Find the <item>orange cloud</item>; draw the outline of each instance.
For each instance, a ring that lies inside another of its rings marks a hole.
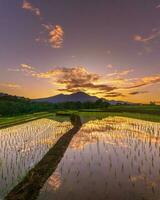
[[[128,86],[124,88],[127,89],[138,88],[140,87],[150,85],[156,83],[160,83],[160,74],[156,74],[158,75],[149,76],[137,79],[136,79],[132,82],[127,83],[128,85]]]
[[[109,92],[103,97],[124,97],[125,95],[120,92]]]
[[[128,93],[131,95],[135,95],[148,93],[148,91],[135,91]]]
[[[33,69],[35,68],[27,64],[21,64],[21,67],[25,69]]]
[[[112,64],[108,64],[106,67],[111,69],[112,67],[113,69],[113,65]]]
[[[62,67],[56,68],[52,70],[42,73],[37,73],[35,76],[39,78],[56,79],[58,83],[63,84],[65,84],[69,82],[79,83],[83,82],[88,83],[91,81],[95,81],[99,79],[99,75],[92,73],[88,72],[85,67],[79,66],[77,67],[68,68]]]
[[[61,48],[63,43],[64,33],[63,29],[60,25],[56,25],[54,29],[49,32],[49,38],[50,36],[49,41],[49,42],[53,48]]]
[[[114,90],[116,87],[111,86],[107,84],[99,83],[100,79],[101,81],[101,76],[97,74],[89,72],[85,67],[80,66],[78,67],[67,68],[63,67],[54,69],[47,72],[41,73],[32,73],[33,78],[34,77],[48,79],[50,83],[51,83],[57,86],[59,88],[56,90],[66,92],[85,91],[102,91],[106,92]]]
[[[42,23],[41,26],[46,30],[48,35],[46,39],[46,37],[39,36],[34,40],[37,42],[49,43],[52,46],[50,47],[57,48],[61,48],[63,44],[64,36],[64,32],[62,26],[58,25],[54,26],[52,24],[48,24]],[[22,8],[31,12],[35,15],[37,16],[41,16],[41,13],[39,8],[34,7],[31,3],[26,0],[23,0],[23,3]],[[44,34],[44,32],[41,32],[41,34]],[[42,18],[39,19],[42,20]]]
[[[29,74],[35,73],[35,67],[32,66],[27,64],[20,64],[20,68],[16,68],[16,69],[9,68],[8,71],[13,72],[24,72],[31,73]]]
[[[24,0],[23,3],[22,8],[26,10],[30,11],[34,14],[38,16],[42,15],[41,14],[40,9],[35,7],[29,2],[26,0]]]
[[[130,70],[124,70],[120,71],[116,70],[114,72],[110,73],[107,74],[108,77],[116,77],[114,76],[118,77],[127,75],[132,72],[133,72],[133,69],[128,69]]]
[[[67,93],[71,93],[75,92],[82,91],[86,92],[90,94],[97,94],[97,96],[106,98],[107,97],[123,97],[129,95],[134,95],[142,93],[147,93],[143,91],[141,92],[133,91],[133,89],[154,84],[160,83],[160,74],[138,78],[123,78],[123,76],[125,76],[133,70],[126,70],[113,72],[112,75],[102,75],[88,71],[85,67],[81,66],[74,67],[70,68],[65,67],[61,67],[50,70],[46,72],[37,72],[37,70],[31,66],[26,64],[22,64],[21,66],[23,73],[24,71],[27,75],[40,79],[45,79],[51,84],[54,86],[56,93],[62,92]]]
[[[15,83],[8,82],[6,83],[0,83],[0,86],[4,87],[13,88],[20,88],[21,86]]]
[[[45,30],[46,31],[41,33],[44,35],[41,35],[41,37],[36,38],[37,43],[38,42],[42,42],[51,45],[52,48],[61,48],[63,46],[64,36],[64,31],[62,27],[63,26],[58,25],[54,26],[51,24],[41,24],[41,25]],[[45,36],[45,32],[47,32],[47,37]]]

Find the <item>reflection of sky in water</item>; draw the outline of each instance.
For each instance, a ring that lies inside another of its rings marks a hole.
[[[40,193],[38,200],[50,200],[54,199],[59,200],[104,200],[108,199],[113,200],[117,199],[128,200],[128,199],[135,200],[158,200],[160,197],[160,193],[159,189],[160,185],[160,140],[159,136],[160,132],[160,124],[138,120],[119,117],[114,117],[112,118],[108,118],[101,120],[89,121],[88,123],[84,124],[80,131],[73,138],[63,158],[59,164],[56,170],[43,187]]]
[[[20,125],[18,125],[13,127],[0,130],[0,199],[4,197],[10,189],[18,183],[24,177],[28,170],[32,168],[36,163],[42,159],[42,158],[58,139],[64,133],[71,128],[71,122],[64,122],[62,123],[55,121],[47,119],[40,119]]]

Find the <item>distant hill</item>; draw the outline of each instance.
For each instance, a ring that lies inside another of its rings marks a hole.
[[[81,103],[88,102],[94,102],[98,100],[99,98],[98,97],[89,95],[83,92],[76,92],[78,93],[73,93],[69,95],[60,94],[55,96],[48,97],[46,98],[34,99],[34,101],[39,102],[45,102],[54,103],[71,102],[76,102],[80,101]],[[108,100],[103,99],[103,101],[105,101],[112,105],[123,104],[130,104],[130,103],[122,101]]]
[[[33,99],[32,100],[27,98],[16,96],[11,95],[3,93],[0,93],[0,100],[18,101],[25,101],[30,102],[45,103],[43,102],[50,103],[56,103],[73,102],[78,102],[78,101],[82,103],[87,102],[95,102],[100,99],[101,98],[99,98],[95,96],[88,95],[87,93],[81,92],[76,92],[78,93],[73,93],[68,95],[62,94],[57,95],[45,98]],[[134,103],[131,103],[123,101],[110,100],[102,99],[104,102],[108,102],[111,105],[123,104],[127,104],[129,105]]]
[[[9,116],[25,114],[31,113],[44,112],[49,112],[54,110],[54,104],[41,102],[35,102],[30,99],[22,97],[16,96],[11,95],[3,93],[0,92],[0,117],[3,116]]]
[[[6,96],[10,96],[8,94],[4,93],[0,93],[0,97]]]
[[[0,91],[0,100],[14,101],[29,101],[31,100],[27,98],[14,95],[7,94],[5,93],[1,93]]]
[[[83,103],[84,102],[88,102],[86,101],[93,102],[94,102],[99,99],[100,98],[98,98],[95,96],[91,96],[83,92],[76,92],[78,93],[74,93],[69,95],[60,94],[55,96],[48,97],[46,98],[34,99],[34,101],[39,102],[44,102],[55,103],[70,102],[77,102],[79,101]]]

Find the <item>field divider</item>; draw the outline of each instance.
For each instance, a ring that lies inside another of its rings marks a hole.
[[[5,198],[5,200],[36,200],[40,190],[48,179],[56,169],[64,154],[70,142],[73,137],[80,129],[82,125],[80,117],[74,114],[69,117],[73,126],[73,128],[68,131],[62,136],[60,138],[56,143],[47,153],[41,160],[38,164],[36,164],[34,168],[30,170],[22,181],[18,185],[13,188]]]

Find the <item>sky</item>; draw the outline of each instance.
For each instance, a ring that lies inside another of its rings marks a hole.
[[[160,0],[57,0],[0,0],[0,92],[31,98],[38,98],[56,95],[61,93],[68,94],[80,91],[103,98],[110,99],[144,103],[148,103],[152,101],[160,104]]]

